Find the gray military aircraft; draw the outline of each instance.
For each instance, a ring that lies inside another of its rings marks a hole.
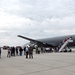
[[[70,38],[71,37],[73,41],[74,42],[69,43],[68,46],[70,47],[74,47],[75,45],[75,35],[71,35],[61,36],[50,38],[38,39],[37,40],[29,38],[24,36],[18,35],[18,37],[25,39],[30,41],[30,44],[32,44],[45,47],[54,47],[52,48],[57,47],[58,47],[63,40],[67,38]]]

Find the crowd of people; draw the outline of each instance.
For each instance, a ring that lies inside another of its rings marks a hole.
[[[9,47],[5,50],[7,50],[7,57],[20,56],[25,55],[27,59],[28,58],[31,58],[29,59],[33,58],[33,47],[29,47],[27,46],[23,48],[19,46],[20,47]],[[2,48],[0,46],[0,59],[1,57],[1,52],[2,54],[1,50]],[[23,55],[23,53],[24,53],[24,54]]]
[[[33,59],[33,52],[35,52],[35,54],[39,54],[49,52],[51,52],[51,48],[37,47],[39,46],[35,47],[31,46],[27,46],[22,48],[23,47],[19,46],[17,47],[9,47],[6,49],[4,49],[0,48],[0,57],[1,59],[1,55],[2,51],[1,53],[2,50],[7,50],[7,57],[10,57],[8,58],[16,56],[21,56],[25,55],[27,60],[29,57],[29,59]],[[50,50],[49,51],[49,49],[50,49]]]

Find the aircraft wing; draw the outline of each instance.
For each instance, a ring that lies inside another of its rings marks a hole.
[[[53,45],[42,42],[38,40],[32,39],[24,36],[18,35],[18,37],[28,40],[33,43],[35,44],[35,43],[39,46],[48,46],[53,47]]]

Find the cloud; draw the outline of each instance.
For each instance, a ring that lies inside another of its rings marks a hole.
[[[4,0],[0,0],[0,42],[1,40],[0,44],[1,46],[5,44],[10,45],[23,45],[23,44],[28,41],[26,41],[19,38],[16,36],[19,34],[29,37],[36,39],[41,38],[51,37],[59,35],[65,35],[74,34],[75,30],[75,0],[7,0],[9,1]],[[11,40],[12,38],[12,42],[10,42]]]

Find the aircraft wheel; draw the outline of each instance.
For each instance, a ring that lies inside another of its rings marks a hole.
[[[68,52],[72,52],[71,48]]]

